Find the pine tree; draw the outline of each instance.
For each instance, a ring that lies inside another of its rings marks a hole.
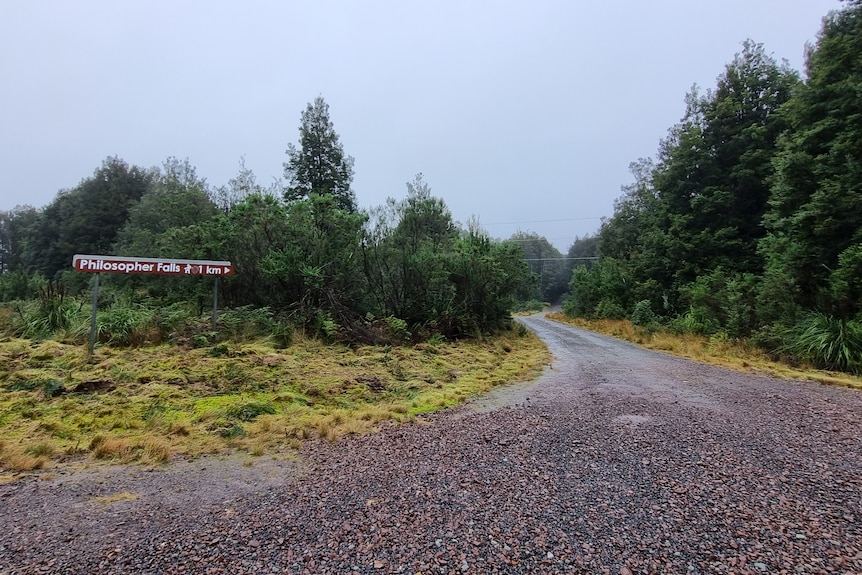
[[[354,194],[350,187],[353,177],[354,158],[345,154],[329,115],[329,107],[322,97],[318,96],[313,103],[309,103],[301,117],[299,149],[293,144],[289,144],[287,149],[288,161],[284,163],[285,176],[289,183],[284,195],[286,200],[293,201],[307,198],[313,194],[333,196],[338,208],[351,212],[356,212],[356,202]]]
[[[862,266],[862,150],[859,144],[862,133],[862,94],[858,88],[862,79],[862,2],[853,2],[845,9],[826,16],[817,44],[809,50],[807,61],[808,81],[787,105],[785,113],[791,128],[781,140],[780,151],[775,163],[777,174],[765,220],[769,234],[761,243],[761,251],[768,258],[763,297],[767,320],[793,321],[794,306],[850,316],[862,310],[862,303],[846,277],[852,277]]]

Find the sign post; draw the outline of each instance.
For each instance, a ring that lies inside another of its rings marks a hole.
[[[217,331],[218,303],[218,292],[219,278],[217,275],[214,280],[213,304],[212,321],[212,330],[213,332]]]
[[[101,273],[145,275],[200,276],[214,276],[213,314],[212,319],[213,332],[217,329],[218,283],[219,277],[234,275],[234,269],[230,261],[193,260],[92,255],[77,255],[73,256],[73,267],[76,271],[95,274],[90,332],[89,354],[92,358],[95,342],[96,322],[99,288],[99,278]]]
[[[225,276],[233,275],[234,270],[230,261],[167,259],[85,255],[74,255],[73,260],[73,266],[76,271],[91,273],[102,273],[188,276],[192,275]]]
[[[96,330],[96,318],[98,302],[100,273],[96,273],[94,277],[94,283],[92,301],[92,307],[90,327],[90,332],[88,352],[88,359],[92,359],[94,351]]]

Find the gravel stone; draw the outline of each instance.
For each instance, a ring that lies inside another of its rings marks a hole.
[[[243,466],[244,456],[180,461],[152,472],[130,466],[57,471],[0,486],[0,575],[50,574],[235,574],[254,573],[337,574],[571,573],[644,574],[862,573],[862,435],[862,394],[855,390],[730,371],[686,361],[533,316],[520,319],[546,340],[556,360],[538,381],[498,388],[483,398],[408,425],[382,425],[379,433],[332,443],[308,440],[295,463],[255,457],[253,466]],[[109,504],[98,498],[125,492],[137,494]]]

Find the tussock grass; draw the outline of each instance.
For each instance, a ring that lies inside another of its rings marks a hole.
[[[44,452],[49,448],[43,447],[43,443],[31,444],[29,445],[21,443],[13,444],[10,442],[0,440],[0,469],[5,469],[17,471],[28,471],[42,469],[48,465],[49,461],[49,455]]]
[[[0,342],[0,438],[0,473],[35,469],[84,457],[94,462],[161,464],[178,455],[194,456],[239,449],[255,455],[285,455],[296,449],[303,441],[319,437],[332,442],[346,435],[370,433],[383,421],[407,422],[419,414],[451,406],[502,383],[526,380],[536,376],[551,359],[545,346],[532,334],[520,335],[516,330],[479,341],[448,342],[435,340],[410,347],[328,345],[297,333],[289,348],[281,348],[269,339],[221,343],[216,353],[211,348],[183,349],[169,345],[122,348],[100,347],[90,363],[81,347],[50,341],[36,342],[14,338]]]
[[[652,332],[633,325],[627,320],[587,320],[580,318],[570,318],[561,313],[550,313],[547,317],[558,322],[565,323],[635,343],[649,349],[660,351],[710,364],[746,372],[761,372],[780,377],[796,379],[804,379],[822,383],[862,389],[862,377],[839,372],[819,370],[810,365],[791,365],[772,360],[764,351],[745,341],[732,339],[725,337],[708,337],[692,334],[675,334],[662,331]]]

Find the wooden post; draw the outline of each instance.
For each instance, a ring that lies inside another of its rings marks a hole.
[[[212,320],[212,331],[215,332],[217,331],[218,305],[218,295],[219,277],[215,275],[214,282],[213,307]]]
[[[95,272],[92,302],[92,306],[90,326],[90,332],[88,352],[88,359],[91,360],[93,356],[95,343],[96,331],[96,320],[98,303],[100,274]]]

